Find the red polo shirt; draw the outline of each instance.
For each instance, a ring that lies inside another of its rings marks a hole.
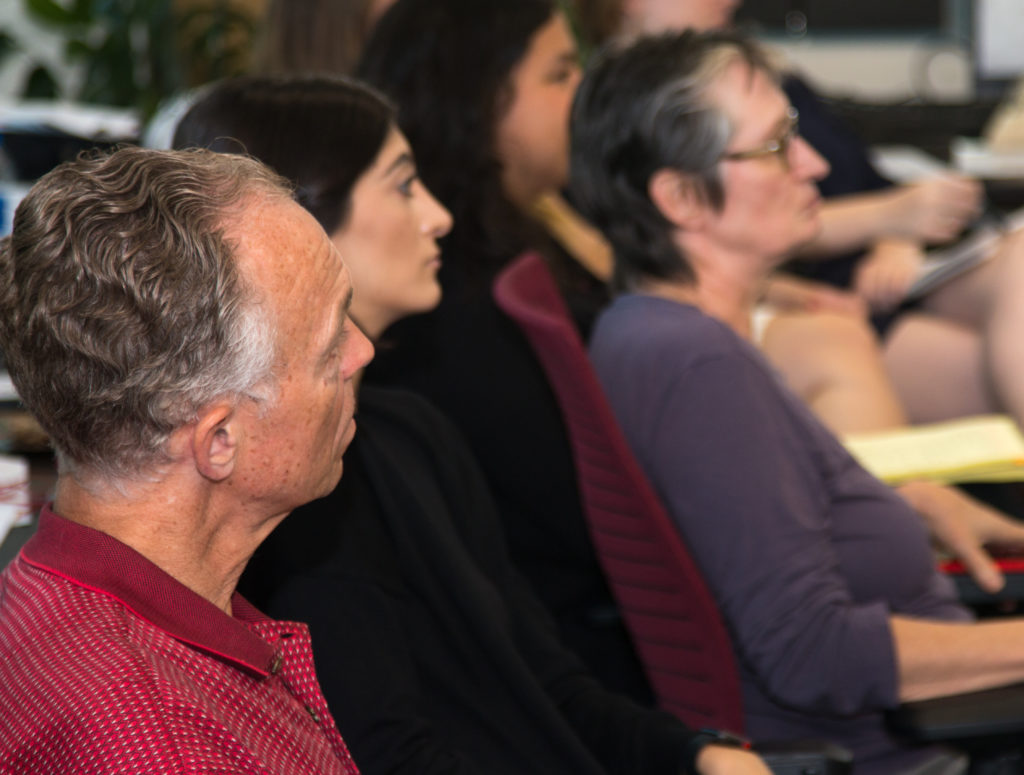
[[[0,577],[0,773],[125,773],[257,773],[270,775],[357,774],[356,768],[328,710],[316,680],[307,626],[268,619],[236,593],[230,616],[184,586],[135,551],[107,535],[63,519],[44,508],[37,532]]]

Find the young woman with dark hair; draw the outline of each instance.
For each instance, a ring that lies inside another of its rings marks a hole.
[[[375,22],[394,0],[269,0],[260,43],[258,70],[268,74],[326,73],[346,76],[352,72]]]
[[[553,0],[400,0],[379,20],[357,72],[399,104],[398,122],[415,148],[424,181],[454,215],[457,226],[442,242],[442,301],[437,310],[401,321],[384,336],[366,381],[407,387],[426,396],[447,414],[465,435],[482,466],[499,507],[513,558],[553,613],[567,642],[607,685],[648,703],[653,700],[591,545],[576,486],[570,448],[557,404],[539,364],[516,326],[496,308],[489,289],[496,272],[523,250],[539,250],[549,260],[583,333],[608,297],[604,284],[557,245],[529,212],[531,200],[561,188],[567,177],[569,106],[580,76],[576,48],[567,23]]]
[[[363,386],[358,391],[357,432],[345,457],[342,481],[331,494],[298,510],[261,546],[242,579],[244,594],[264,609],[310,624],[318,676],[325,696],[363,774],[487,773],[491,775],[632,773],[768,775],[760,759],[746,752],[708,744],[712,737],[693,733],[672,716],[639,707],[599,686],[560,642],[550,619],[509,562],[492,500],[471,454],[452,425],[420,397],[400,391]],[[254,154],[290,180],[344,257],[354,284],[351,317],[374,340],[398,318],[435,307],[439,297],[436,239],[446,233],[452,221],[418,179],[410,147],[394,125],[391,106],[369,88],[348,80],[250,78],[220,83],[200,100],[179,126],[178,142]]]

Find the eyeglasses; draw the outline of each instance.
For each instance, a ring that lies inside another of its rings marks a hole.
[[[799,134],[798,111],[791,106],[786,113],[787,122],[779,136],[768,141],[760,147],[748,150],[722,153],[720,160],[739,161],[764,157],[774,155],[778,157],[784,166],[788,167],[788,151],[793,140]]]

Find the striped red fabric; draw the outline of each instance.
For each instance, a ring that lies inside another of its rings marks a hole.
[[[308,629],[302,624],[270,620],[236,594],[231,617],[178,582],[130,548],[101,533],[65,520],[45,509],[37,532],[0,578],[0,773],[105,773],[229,773],[354,775],[358,772],[326,706],[315,676]]]

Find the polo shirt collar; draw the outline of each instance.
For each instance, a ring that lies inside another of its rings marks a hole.
[[[74,584],[112,597],[134,613],[181,642],[263,677],[268,675],[275,660],[275,648],[246,625],[272,621],[236,592],[231,599],[233,617],[227,614],[212,603],[185,586],[129,546],[100,531],[73,522],[54,513],[48,503],[41,511],[37,531],[21,550],[21,558],[30,565],[59,576]]]

